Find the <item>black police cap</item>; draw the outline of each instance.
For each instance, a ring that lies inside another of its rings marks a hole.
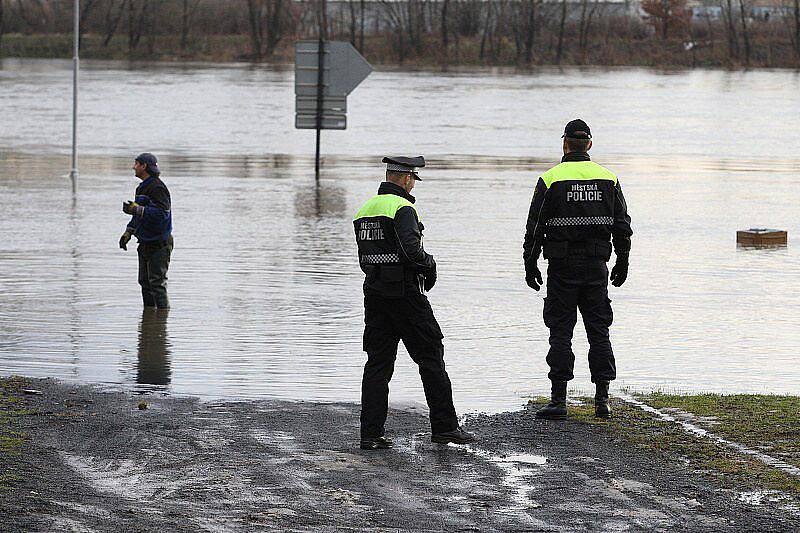
[[[413,174],[415,179],[422,181],[417,174],[417,169],[425,166],[425,160],[423,156],[411,157],[397,156],[387,157],[382,158],[382,163],[387,164],[387,171],[406,172]]]
[[[562,137],[576,139],[590,139],[592,138],[590,129],[587,123],[580,119],[576,119],[567,123]]]

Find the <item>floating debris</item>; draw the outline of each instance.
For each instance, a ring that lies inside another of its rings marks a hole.
[[[788,239],[788,235],[787,231],[774,229],[760,228],[752,228],[750,229],[737,231],[737,245],[743,247],[751,247],[758,248],[782,246],[787,246]]]
[[[147,402],[143,401],[140,401],[138,404],[138,409],[140,410],[144,410],[148,409],[148,405]]]

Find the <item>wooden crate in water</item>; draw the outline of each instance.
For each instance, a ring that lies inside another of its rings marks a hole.
[[[773,229],[759,228],[752,228],[750,229],[737,231],[737,245],[747,247],[787,246],[788,236],[787,231]]]

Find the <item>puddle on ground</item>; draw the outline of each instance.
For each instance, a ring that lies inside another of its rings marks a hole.
[[[499,508],[496,512],[517,515],[531,509],[537,508],[542,505],[530,498],[530,494],[535,488],[529,480],[538,474],[536,467],[544,466],[547,462],[547,457],[540,455],[519,453],[506,455],[497,455],[471,446],[462,447],[451,444],[449,446],[457,447],[487,460],[502,470],[504,475],[502,481],[503,485],[511,490],[511,500],[508,505]]]
[[[774,490],[758,490],[756,491],[746,491],[737,493],[736,498],[740,501],[747,504],[755,506],[760,506],[766,503],[776,504],[779,508],[796,516],[800,516],[800,505],[789,495],[780,491]]]
[[[540,507],[539,503],[531,499],[529,495],[536,488],[528,480],[537,475],[537,468],[547,464],[547,458],[541,455],[520,453],[516,453],[504,455],[496,454],[468,445],[464,446],[450,443],[446,447],[455,451],[472,454],[485,460],[496,466],[503,472],[502,483],[504,487],[510,489],[511,497],[509,504],[496,510],[496,512],[520,516],[528,510]],[[401,441],[396,441],[395,446],[398,451],[418,455],[420,448],[425,446],[423,439],[429,434],[425,433],[417,433],[410,438],[407,448]],[[455,512],[462,513],[473,512],[467,497],[454,496],[447,499],[457,507]]]

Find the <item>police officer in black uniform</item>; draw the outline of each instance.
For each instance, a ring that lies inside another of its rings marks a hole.
[[[387,164],[386,179],[379,187],[378,194],[367,202],[354,217],[354,224],[360,266],[366,276],[364,282],[365,328],[362,347],[369,357],[364,369],[362,386],[361,437],[360,448],[370,450],[392,448],[392,441],[384,436],[384,425],[387,417],[389,382],[393,373],[399,340],[402,340],[410,356],[418,366],[430,412],[433,442],[465,444],[476,440],[473,435],[459,427],[453,403],[451,383],[444,364],[443,336],[425,293],[433,287],[437,278],[436,264],[433,257],[424,250],[422,234],[423,226],[415,206],[415,199],[410,193],[419,177],[416,168],[425,166],[424,157],[386,157],[381,161]]]
[[[543,281],[537,263],[541,252],[548,261],[547,278],[547,296],[544,301],[543,320],[550,330],[548,360],[552,390],[550,403],[537,412],[537,418],[565,419],[567,415],[566,400],[567,382],[573,378],[574,357],[571,344],[577,309],[581,312],[590,347],[588,356],[592,382],[596,384],[595,415],[600,418],[609,418],[611,413],[608,403],[608,385],[616,376],[615,360],[609,338],[609,329],[613,316],[607,289],[609,275],[606,263],[611,257],[612,245],[617,259],[610,275],[611,283],[618,288],[627,278],[632,231],[625,200],[617,177],[607,169],[591,161],[588,152],[592,145],[590,128],[583,120],[576,119],[566,125],[563,137],[563,157],[561,163],[544,173],[537,182],[528,217],[523,253],[527,285],[538,291]]]

